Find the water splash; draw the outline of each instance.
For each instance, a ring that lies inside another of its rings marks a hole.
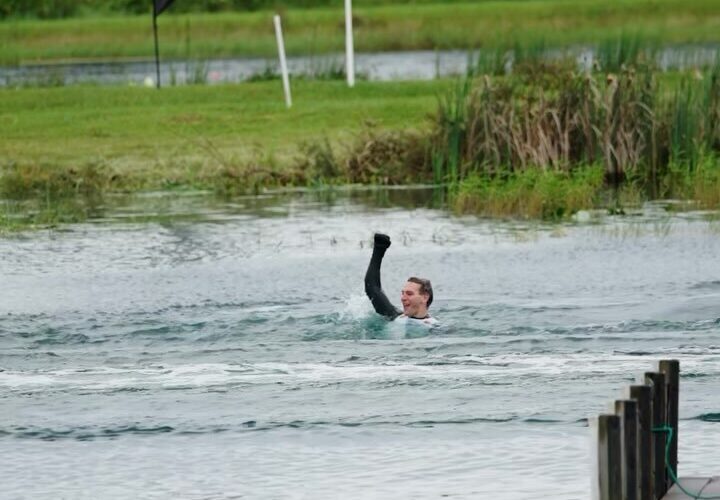
[[[343,310],[339,314],[339,321],[358,321],[371,318],[373,314],[375,314],[371,303],[365,294],[353,293],[346,299]]]

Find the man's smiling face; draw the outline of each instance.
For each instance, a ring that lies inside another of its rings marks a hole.
[[[427,293],[423,294],[420,293],[421,284],[407,281],[401,292],[401,300],[404,314],[407,316],[416,317],[425,317],[427,314],[427,303],[429,296]]]

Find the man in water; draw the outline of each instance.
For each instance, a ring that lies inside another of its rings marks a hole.
[[[401,294],[401,300],[403,308],[402,312],[395,308],[382,290],[380,279],[380,271],[382,260],[386,251],[391,244],[389,236],[377,232],[374,236],[374,245],[371,260],[365,276],[365,290],[376,312],[391,320],[402,318],[409,320],[415,320],[431,326],[437,324],[436,320],[429,315],[428,309],[433,300],[433,292],[430,280],[414,277],[409,278],[403,288]]]

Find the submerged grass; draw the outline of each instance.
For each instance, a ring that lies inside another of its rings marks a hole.
[[[698,208],[714,209],[720,207],[720,157],[705,156],[695,165],[693,169],[689,169],[686,164],[673,163],[669,165],[667,175],[662,179],[664,197],[685,200],[691,200],[696,203]]]
[[[0,234],[11,233],[31,228],[54,228],[64,224],[78,223],[102,214],[102,207],[99,203],[85,199],[72,199],[64,198],[62,199],[40,200],[36,199],[17,201],[7,201],[0,204]]]
[[[109,188],[112,180],[101,167],[93,163],[86,164],[78,168],[73,167],[55,168],[51,165],[43,164],[31,164],[21,165],[13,163],[4,166],[0,180],[0,197],[13,200],[20,200],[30,198],[39,198],[52,199],[74,197],[80,197],[91,198],[99,196]]]
[[[52,227],[62,224],[83,221],[97,213],[102,204],[104,194],[112,189],[113,179],[101,165],[89,163],[77,168],[70,167],[58,168],[51,165],[12,163],[4,166],[0,172],[0,233],[11,232],[28,227]]]

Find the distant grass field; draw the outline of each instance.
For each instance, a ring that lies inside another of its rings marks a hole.
[[[146,14],[152,12],[152,3],[144,0],[106,0],[102,2],[95,0],[4,0],[0,5],[0,19],[15,18],[52,19],[107,16],[116,15]],[[278,9],[283,10],[290,8],[297,9],[311,9],[337,5],[338,0],[189,0],[173,3],[169,12],[174,14],[181,13],[214,12],[252,11]],[[439,0],[353,0],[353,6],[358,7],[379,6],[393,4],[420,4],[437,3]],[[445,3],[482,3],[488,0],[444,0]]]
[[[204,164],[242,164],[257,158],[263,163],[284,166],[291,162],[303,143],[328,141],[331,147],[341,148],[350,142],[368,125],[389,129],[416,129],[430,126],[427,117],[437,106],[437,95],[450,87],[450,81],[386,83],[360,82],[351,90],[342,82],[297,81],[293,83],[294,106],[289,110],[285,108],[280,81],[268,81],[237,85],[168,87],[161,91],[145,88],[79,86],[52,88],[0,89],[0,169],[12,164],[41,165],[47,170],[79,167],[90,162],[99,163],[132,181],[135,188],[161,188],[171,177],[173,183],[192,185],[194,174],[187,168],[199,168]]]
[[[472,48],[536,44],[541,42],[549,46],[598,43],[629,33],[657,43],[697,43],[720,42],[720,5],[717,0],[615,0],[611,2],[604,0],[516,0],[477,2],[445,2],[360,6],[354,10],[356,50],[364,52],[394,50]],[[50,21],[11,19],[0,22],[0,64],[10,65],[69,60],[128,58],[151,58],[153,53],[152,29],[149,15],[139,16],[114,15],[105,17],[87,17]],[[251,56],[274,57],[276,49],[271,19],[273,11],[257,11],[210,14],[165,14],[159,18],[162,58],[201,58]],[[288,54],[316,54],[343,50],[344,32],[342,4],[338,1],[338,6],[309,9],[288,8],[282,12]]]

